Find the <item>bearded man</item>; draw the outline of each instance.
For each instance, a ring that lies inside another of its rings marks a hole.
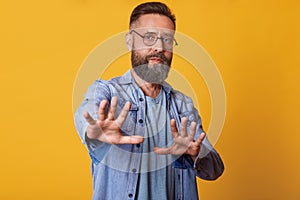
[[[97,80],[91,85],[75,115],[75,122],[76,128],[83,142],[87,146],[92,162],[93,192],[92,200],[131,200],[135,199],[142,200],[165,200],[182,199],[191,200],[198,199],[196,176],[206,180],[215,180],[223,173],[224,165],[219,155],[209,142],[203,130],[201,119],[190,98],[172,88],[169,84],[165,82],[171,65],[174,47],[177,43],[174,37],[175,29],[175,17],[164,3],[156,2],[139,4],[133,11],[130,18],[130,29],[126,36],[126,44],[131,53],[132,69],[120,77],[116,77],[110,80]]]

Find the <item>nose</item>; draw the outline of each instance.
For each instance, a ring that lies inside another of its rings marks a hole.
[[[154,47],[152,47],[154,51],[158,52],[162,52],[164,49],[164,45],[161,38],[158,38],[156,42],[153,46]]]

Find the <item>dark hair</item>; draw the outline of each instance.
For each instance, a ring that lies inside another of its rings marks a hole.
[[[168,6],[163,3],[159,2],[148,2],[139,5],[135,8],[131,14],[130,18],[130,22],[129,25],[131,26],[133,22],[134,22],[139,19],[140,16],[147,14],[156,14],[163,15],[167,17],[172,21],[174,25],[174,30],[176,26],[175,22],[176,20],[174,13],[173,15],[172,13]]]

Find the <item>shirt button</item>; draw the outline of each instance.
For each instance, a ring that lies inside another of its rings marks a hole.
[[[133,197],[133,194],[130,193],[129,195],[128,193],[128,197],[131,198]]]
[[[132,169],[132,172],[135,173],[137,171],[134,167],[134,169]]]
[[[139,123],[143,123],[143,119],[139,119]]]
[[[139,98],[139,101],[143,101],[144,99],[143,98]]]

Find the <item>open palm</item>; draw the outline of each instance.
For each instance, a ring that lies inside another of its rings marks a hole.
[[[117,97],[112,97],[112,98],[109,110],[106,116],[106,108],[108,103],[106,99],[100,102],[98,113],[98,119],[96,120],[93,119],[88,112],[84,112],[84,116],[89,125],[86,130],[87,134],[87,137],[91,139],[96,139],[102,142],[110,144],[137,144],[143,142],[143,137],[139,136],[124,136],[121,131],[121,127],[125,120],[128,114],[131,104],[130,102],[126,102],[119,115],[115,120],[115,114],[117,106]]]
[[[178,155],[187,154],[191,156],[194,160],[197,157],[200,151],[201,144],[205,137],[205,132],[201,133],[199,137],[195,140],[194,141],[194,137],[196,132],[196,123],[192,121],[190,128],[190,132],[188,135],[187,130],[187,118],[183,117],[181,120],[180,129],[180,135],[176,126],[176,122],[173,118],[171,121],[171,128],[173,139],[173,144],[169,147],[166,148],[154,147],[154,152],[158,154],[169,154]]]

